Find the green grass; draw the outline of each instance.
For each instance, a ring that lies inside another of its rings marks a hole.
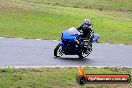
[[[123,87],[127,87],[129,88],[131,86],[131,82],[130,84],[115,84],[111,85],[107,84],[87,84],[83,86],[78,85],[76,81],[76,78],[77,70],[78,69],[70,67],[72,68],[18,68],[20,69],[10,68],[0,69],[0,88],[85,88],[89,87],[96,88],[107,88]],[[87,72],[85,73],[90,74],[124,74],[131,74],[132,76],[132,70],[131,68],[119,67],[118,68],[112,67],[108,67],[98,68],[87,67],[86,70]]]
[[[0,36],[5,37],[15,37],[32,38],[53,39],[60,39],[61,33],[66,29],[73,26],[78,27],[82,22],[85,18],[90,18],[93,25],[94,25],[95,33],[96,33],[100,34],[101,38],[100,37],[100,42],[121,43],[128,44],[132,44],[132,24],[132,15],[131,8],[132,10],[131,0],[126,0],[125,2],[122,0],[115,1],[113,0],[102,0],[104,1],[99,0],[95,1],[96,0],[89,0],[90,2],[91,3],[86,3],[88,0],[82,0],[84,1],[78,0],[74,1],[68,0],[60,0],[62,1],[57,0],[53,2],[53,0],[3,0],[5,1],[0,1]],[[89,4],[93,5],[93,9],[92,7],[91,9]],[[96,3],[101,3],[99,4]],[[83,7],[80,6],[85,6]]]
[[[132,5],[131,0],[124,0],[126,1],[122,0],[71,0],[73,1],[69,0],[32,0],[32,2],[37,3],[46,4],[61,6],[69,7],[82,8],[96,9],[103,10],[110,10],[125,11],[132,11]]]

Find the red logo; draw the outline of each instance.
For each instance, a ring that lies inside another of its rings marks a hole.
[[[130,83],[131,79],[131,76],[128,74],[86,74],[86,72],[84,68],[83,67],[79,67],[78,70],[77,78],[76,79],[78,84],[83,85],[81,84],[90,83]]]

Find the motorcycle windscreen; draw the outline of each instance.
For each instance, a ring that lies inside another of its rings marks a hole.
[[[99,34],[94,34],[93,41],[94,42],[99,38]]]
[[[68,32],[69,31],[65,31],[62,33],[62,37],[64,40],[67,39],[74,40],[75,39],[75,35]]]
[[[64,31],[62,34],[62,38],[65,39],[72,39],[70,40],[76,39],[74,38],[78,35],[80,35],[80,33],[76,28],[72,27],[73,28],[69,28],[69,29]]]

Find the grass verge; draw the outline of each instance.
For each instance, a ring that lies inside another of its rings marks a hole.
[[[90,88],[88,87],[93,88],[123,88],[127,87],[128,88],[132,87],[132,83],[126,84],[110,84],[112,85],[106,84],[88,84],[81,86],[76,83],[76,73],[77,69],[73,67],[61,68],[18,68],[20,69],[11,68],[7,67],[9,68],[1,69],[0,70],[0,87],[3,88]],[[85,73],[90,74],[124,74],[128,74],[132,75],[132,68],[120,67],[87,67],[85,68],[87,72]]]
[[[60,3],[58,0],[54,2],[51,0],[1,0],[0,3],[0,36],[3,37],[13,37],[32,38],[53,39],[60,39],[60,36],[63,31],[64,30],[68,28],[73,26],[78,27],[82,22],[85,18],[90,18],[93,25],[94,25],[95,33],[96,33],[100,34],[101,38],[100,37],[100,42],[121,43],[128,44],[132,44],[132,24],[132,14],[131,10],[132,6],[131,4],[131,0],[126,0],[128,1],[123,2],[123,0],[120,0],[116,2],[112,0],[106,0],[100,1],[102,0],[97,0],[97,3],[95,0],[91,0],[91,2],[93,6],[93,8],[88,7],[86,8],[80,6],[89,6],[90,2],[86,5],[87,0],[84,0],[82,3],[81,0],[74,1],[74,4],[72,1],[62,0]],[[99,6],[95,4],[100,3]],[[127,5],[121,5],[125,3]],[[66,6],[66,5],[70,5],[71,6]],[[106,6],[106,5],[110,5],[111,6]],[[79,3],[81,4],[76,4]],[[83,4],[85,5],[80,5]],[[102,10],[99,9],[101,8]],[[118,9],[113,9],[116,8]]]

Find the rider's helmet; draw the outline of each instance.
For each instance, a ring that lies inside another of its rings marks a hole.
[[[83,22],[83,28],[86,29],[88,28],[90,24],[90,20],[89,19],[85,19]]]

